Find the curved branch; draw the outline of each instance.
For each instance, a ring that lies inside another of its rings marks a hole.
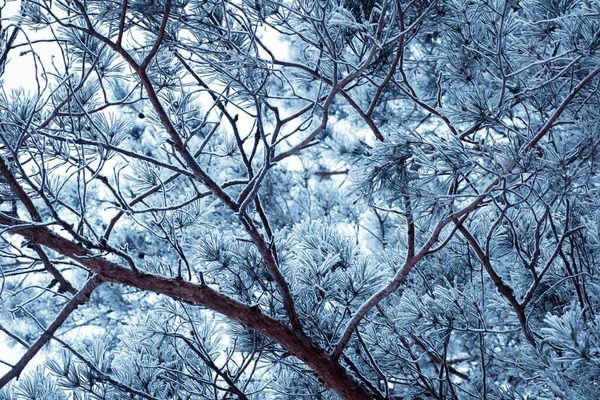
[[[388,284],[375,293],[360,306],[348,323],[331,356],[337,360],[340,356],[358,325],[371,309],[378,305],[380,302],[398,289],[415,265],[424,257],[430,253],[429,251],[437,241],[444,227],[451,222],[456,221],[474,211],[489,194],[497,184],[499,180],[495,180],[487,189],[483,194],[478,197],[470,204],[461,210],[450,215],[446,218],[438,223],[428,240],[417,254],[412,257],[408,257],[402,267]]]
[[[600,68],[597,68],[585,77],[569,94],[563,101],[546,123],[540,130],[536,136],[524,147],[524,150],[527,151],[533,148],[551,129],[556,121],[561,115],[573,99],[596,75],[600,74]]]
[[[0,157],[0,174],[9,186],[14,194],[18,197],[25,207],[33,221],[42,222],[42,219],[38,211],[33,202],[19,183],[5,161],[3,157]],[[76,294],[77,290],[67,281],[61,273],[52,263],[44,251],[38,246],[34,244],[33,248],[38,255],[48,273],[52,275],[55,281],[59,283],[61,289],[72,294]]]
[[[371,394],[363,387],[334,359],[303,335],[297,333],[281,322],[262,313],[258,307],[251,307],[216,291],[205,285],[150,274],[138,273],[94,254],[80,245],[53,232],[45,226],[35,225],[0,214],[0,224],[11,228],[10,233],[19,235],[74,260],[99,275],[103,281],[118,283],[145,291],[166,295],[188,303],[205,307],[226,316],[233,321],[243,324],[272,339],[306,364],[332,389],[344,400],[372,400]]]

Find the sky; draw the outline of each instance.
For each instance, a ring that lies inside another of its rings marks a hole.
[[[0,78],[0,89],[9,95],[11,91],[22,88],[27,91],[36,92],[36,67],[33,54],[26,46],[22,46],[18,50],[14,50],[10,53],[4,72]],[[0,331],[0,360],[14,364],[20,357],[24,353],[24,349],[20,346],[12,347],[7,340],[8,336]],[[13,0],[8,0],[1,3],[1,8],[2,28],[5,29],[12,23],[7,21],[18,14],[21,2]],[[47,44],[36,44],[35,47],[40,60],[45,64],[51,66],[52,56],[53,58],[52,46]],[[40,32],[29,32],[26,36],[22,33],[18,36],[15,44],[22,44],[32,40],[41,39],[48,39],[41,30]],[[44,361],[44,357],[42,353],[28,366],[27,371]],[[0,375],[8,371],[9,367],[0,363]],[[26,52],[23,56],[19,54]],[[14,343],[11,339],[10,343]]]

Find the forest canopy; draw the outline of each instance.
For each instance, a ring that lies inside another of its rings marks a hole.
[[[126,399],[211,400],[306,399],[383,400],[418,399],[600,399],[600,265],[600,177],[600,1],[591,0],[3,0],[0,17],[0,400]]]

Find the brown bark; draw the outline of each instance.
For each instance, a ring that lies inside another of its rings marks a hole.
[[[2,157],[0,157],[0,174],[4,179],[14,194],[16,194],[25,207],[33,221],[39,222],[43,221],[37,209],[23,188],[18,182],[8,165]],[[77,291],[63,276],[57,268],[52,263],[48,257],[40,247],[34,244],[33,248],[40,258],[43,264],[46,269],[60,285],[61,289],[74,295]]]
[[[333,389],[342,399],[353,400],[370,400],[374,397],[347,372],[344,367],[302,334],[298,334],[283,323],[264,314],[256,307],[251,307],[218,292],[205,285],[201,285],[178,279],[174,279],[148,274],[139,273],[97,256],[91,257],[93,253],[76,243],[56,234],[44,226],[33,226],[29,223],[11,218],[0,214],[0,225],[12,227],[10,231],[72,259],[98,274],[104,281],[113,282],[172,297],[203,306],[226,316],[230,319],[249,327],[270,338],[308,365],[325,384],[329,388]]]
[[[468,215],[479,207],[479,206],[497,184],[497,180],[488,186],[487,190],[467,206],[461,210],[451,214],[437,224],[430,237],[417,254],[412,255],[413,250],[409,250],[404,264],[396,273],[392,280],[363,303],[351,318],[343,332],[341,337],[332,353],[332,357],[337,360],[341,355],[361,321],[368,314],[370,310],[376,306],[384,299],[396,291],[404,281],[408,275],[418,262],[431,252],[432,247],[437,241],[444,227],[451,222],[455,222]],[[408,223],[409,229],[409,241],[414,240],[410,229],[412,218],[411,216]]]

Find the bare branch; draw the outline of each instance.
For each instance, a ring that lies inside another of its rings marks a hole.
[[[10,381],[20,375],[23,370],[35,356],[55,334],[57,330],[61,327],[72,313],[81,305],[87,302],[91,294],[97,286],[103,282],[103,279],[96,275],[87,281],[83,287],[65,306],[36,342],[32,344],[21,358],[10,371],[0,378],[0,388],[4,387]]]

